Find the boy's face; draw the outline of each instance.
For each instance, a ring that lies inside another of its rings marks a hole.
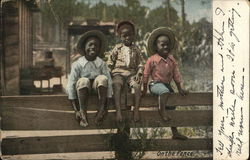
[[[125,25],[121,27],[120,31],[119,35],[120,33],[120,38],[122,42],[125,46],[131,46],[134,39],[134,32],[131,26],[129,25]]]
[[[169,52],[170,52],[170,48],[169,47],[170,41],[168,37],[164,35],[159,36],[156,40],[156,48],[157,52],[160,56],[164,57],[168,56]]]
[[[94,37],[89,37],[91,38],[88,38],[85,44],[85,49],[84,47],[85,51],[86,55],[85,55],[87,59],[87,60],[91,61],[95,60],[100,50],[100,40],[98,38]]]

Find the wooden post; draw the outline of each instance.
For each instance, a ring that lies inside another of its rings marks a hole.
[[[130,142],[129,136],[130,138],[130,128],[128,112],[130,111],[126,110],[125,113],[124,118],[125,116],[125,125],[124,129],[122,129],[118,128],[117,133],[115,137],[115,155],[116,159],[121,160],[128,160],[132,159],[132,154]]]

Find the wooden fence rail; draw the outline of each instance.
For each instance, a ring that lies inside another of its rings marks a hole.
[[[10,96],[0,97],[1,113],[2,120],[1,129],[6,131],[9,130],[15,131],[24,130],[68,130],[111,129],[116,128],[114,106],[109,107],[109,112],[102,125],[101,126],[97,126],[93,123],[97,106],[96,97],[94,96],[90,97],[88,111],[89,127],[85,128],[80,127],[75,118],[74,112],[67,99],[66,95],[50,95],[46,96]],[[172,120],[168,122],[162,121],[156,108],[152,110],[148,107],[157,107],[157,96],[148,95],[142,98],[141,105],[148,110],[141,110],[141,121],[138,123],[134,123],[132,119],[133,115],[132,111],[128,109],[129,107],[124,106],[124,99],[123,102],[123,112],[126,116],[127,122],[131,128],[170,127],[170,126],[183,127],[212,126],[212,110],[206,110],[202,109],[202,106],[212,105],[212,93],[190,93],[184,97],[177,94],[171,94],[167,105],[179,106],[183,107],[197,105],[201,106],[201,109],[197,110],[172,110],[167,112],[172,116]],[[108,134],[85,135],[38,137],[14,138],[4,138],[1,145],[2,147],[2,155],[36,154],[58,153],[81,152],[113,151],[115,150],[110,144],[109,138],[113,136],[113,132]],[[129,139],[129,144],[131,144],[130,150],[160,151],[161,150],[171,151],[178,150],[212,150],[212,139],[206,138],[191,138],[185,141],[169,139],[149,139],[145,140],[145,143],[158,144],[146,149],[140,147],[140,139]],[[129,94],[127,100],[128,106],[133,106],[134,103],[133,96]]]

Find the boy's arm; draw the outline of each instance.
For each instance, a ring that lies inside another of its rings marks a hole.
[[[108,98],[111,98],[113,93],[112,83],[112,79],[110,74],[109,69],[106,63],[104,61],[102,69],[102,73],[108,78],[108,85],[107,94]]]
[[[186,95],[188,92],[182,88],[181,84],[182,80],[181,75],[179,71],[178,66],[179,65],[175,64],[174,73],[174,77],[173,77],[179,93],[182,95]]]
[[[72,66],[70,74],[68,81],[67,87],[68,99],[71,100],[77,99],[77,96],[75,86],[77,81],[79,77],[78,76],[77,67],[77,63],[73,63]]]
[[[138,68],[139,68],[137,73],[141,74],[142,76],[143,74],[145,62],[145,60],[142,53],[139,49],[137,49],[138,51],[138,56],[139,54],[138,59]]]
[[[114,69],[117,57],[117,47],[115,47],[111,52],[108,58],[107,64],[109,69],[112,71]]]
[[[143,90],[142,94],[145,95],[147,92],[147,87],[150,74],[152,69],[151,64],[151,59],[149,58],[146,63],[144,68],[143,77]]]
[[[138,55],[137,59],[138,58],[137,62],[138,64],[138,68],[137,72],[136,79],[140,84],[141,82],[141,81],[143,74],[145,61],[142,53],[139,49],[140,48],[136,48],[136,51]]]

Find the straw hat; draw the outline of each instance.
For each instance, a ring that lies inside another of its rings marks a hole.
[[[96,37],[100,40],[101,44],[100,49],[98,56],[102,58],[104,57],[104,52],[106,48],[107,44],[107,41],[105,35],[100,31],[96,30],[93,30],[89,31],[83,34],[78,41],[77,46],[77,50],[81,55],[85,55],[86,54],[85,51],[84,47],[85,47],[86,40],[90,37]]]
[[[156,53],[157,52],[155,46],[154,47],[156,39],[161,35],[165,35],[169,38],[170,42],[170,51],[171,51],[175,48],[176,44],[175,36],[174,34],[169,28],[165,27],[161,27],[159,28],[158,28],[152,31],[150,35],[149,36],[147,44],[148,52],[148,54],[149,56]]]

